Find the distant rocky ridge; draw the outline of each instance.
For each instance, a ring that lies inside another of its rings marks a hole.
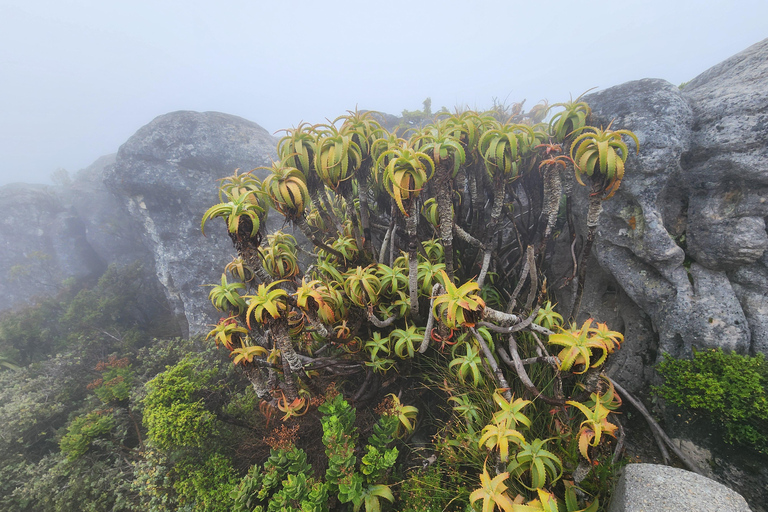
[[[13,309],[29,303],[36,297],[55,294],[66,278],[97,278],[111,264],[123,265],[138,261],[148,267],[153,264],[151,252],[141,243],[139,231],[132,228],[133,224],[122,206],[122,201],[107,190],[103,183],[104,169],[114,164],[115,154],[101,158],[75,175],[54,186],[16,183],[0,187],[0,210],[4,213],[0,224],[0,311]]]

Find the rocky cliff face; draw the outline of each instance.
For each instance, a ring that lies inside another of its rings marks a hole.
[[[130,218],[140,227],[144,244],[151,251],[154,269],[184,333],[192,336],[206,333],[217,318],[207,299],[208,290],[203,284],[218,282],[223,268],[231,259],[234,253],[225,230],[210,225],[205,238],[200,231],[200,220],[205,210],[217,202],[217,180],[232,174],[238,168],[245,171],[269,164],[276,155],[276,139],[258,125],[238,117],[220,113],[174,112],[157,118],[142,128],[119,149],[115,165],[106,172],[105,181],[110,191],[120,196]]]
[[[679,356],[689,355],[692,348],[720,347],[742,353],[768,353],[768,261],[765,219],[768,214],[768,39],[701,74],[681,90],[666,81],[648,79],[627,83],[585,97],[593,110],[593,122],[634,131],[640,142],[640,154],[632,152],[621,188],[614,198],[605,202],[594,250],[597,263],[589,282],[579,318],[593,317],[616,322],[627,334],[626,350],[613,359],[611,374],[634,390],[648,381],[650,367],[660,351]],[[586,190],[580,190],[576,211],[586,214]]]
[[[55,294],[66,278],[96,278],[112,263],[123,265],[138,261],[146,265],[151,262],[150,252],[141,244],[139,232],[132,229],[119,199],[106,189],[103,183],[103,170],[114,163],[114,154],[101,158],[84,170],[54,186],[41,185],[13,184],[0,187],[0,210],[4,213],[0,228],[0,311],[15,308],[28,303],[38,296]]]

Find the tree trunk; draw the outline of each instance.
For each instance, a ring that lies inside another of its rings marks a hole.
[[[549,165],[544,168],[543,182],[544,204],[543,212],[547,219],[546,226],[541,244],[542,251],[546,248],[547,240],[553,229],[557,219],[562,191],[562,184],[558,167]]]
[[[372,259],[375,257],[373,249],[371,234],[370,223],[368,195],[368,175],[370,171],[370,159],[362,164],[357,174],[359,203],[360,205],[360,219],[362,228],[363,240],[363,246],[361,249]]]
[[[584,290],[584,283],[586,275],[586,266],[591,250],[593,244],[600,215],[602,211],[602,198],[601,194],[593,190],[593,192],[590,196],[587,220],[587,237],[578,266],[578,274],[576,286],[576,294],[573,303],[570,318],[575,321],[580,309],[580,305]]]
[[[418,247],[419,241],[417,237],[418,219],[418,210],[416,198],[412,198],[409,217],[406,220],[406,227],[409,238],[409,281],[410,311],[415,322],[419,317],[418,288]]]
[[[436,187],[436,198],[438,209],[439,223],[440,233],[444,250],[446,272],[452,282],[454,275],[453,248],[453,227],[454,223],[453,204],[451,194],[452,189],[451,184],[450,169],[443,164],[441,164],[436,171],[435,183]]]
[[[286,321],[281,318],[271,324],[270,331],[274,339],[276,347],[280,350],[286,389],[287,393],[286,397],[290,402],[297,398],[298,394],[292,373],[303,371],[303,366],[291,343],[287,328]]]

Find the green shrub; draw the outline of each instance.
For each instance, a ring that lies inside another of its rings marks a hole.
[[[673,404],[704,414],[714,424],[724,429],[724,440],[729,443],[743,444],[764,453],[768,452],[768,366],[762,353],[754,357],[738,355],[734,352],[727,354],[720,349],[695,352],[691,360],[678,360],[666,354],[657,368],[666,381],[656,390],[659,395]]]
[[[78,459],[86,453],[90,447],[92,442],[98,437],[109,433],[114,428],[115,424],[113,414],[98,410],[75,418],[69,426],[67,432],[62,438],[60,442],[61,452],[70,460]]]
[[[201,370],[201,359],[193,357],[187,357],[176,365],[167,369],[145,385],[148,391],[143,401],[145,407],[144,414],[144,423],[149,438],[156,447],[165,450],[169,450],[187,447],[204,447],[209,440],[218,434],[216,415],[206,409],[202,398],[197,398],[200,391],[208,386],[216,370]]]

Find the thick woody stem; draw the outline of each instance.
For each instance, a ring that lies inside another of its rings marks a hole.
[[[244,373],[251,384],[256,394],[260,399],[270,401],[272,398],[267,380],[268,380],[267,372],[263,369],[252,365],[245,365],[243,368]]]
[[[397,318],[395,314],[382,321],[378,319],[373,311],[373,307],[369,307],[368,313],[368,317],[369,321],[379,328],[385,328],[391,326]]]
[[[419,319],[418,286],[418,259],[417,252],[419,242],[417,238],[418,218],[418,211],[416,198],[412,198],[409,216],[406,220],[407,233],[409,237],[409,286],[410,308],[411,314],[414,320]]]
[[[451,195],[451,184],[450,171],[444,163],[438,166],[435,177],[436,183],[436,198],[438,210],[440,233],[444,250],[446,273],[449,277],[453,281],[454,273],[453,250],[453,227],[454,223],[453,206]]]
[[[587,237],[578,266],[578,274],[576,286],[576,292],[571,311],[570,318],[575,321],[579,312],[581,300],[583,295],[587,263],[595,237],[600,214],[602,211],[602,199],[599,193],[594,191],[590,196],[587,220],[587,229],[588,227]]]
[[[344,262],[344,255],[317,239],[303,216],[295,220],[295,223],[306,237],[308,239],[317,247],[333,255],[340,260]]]
[[[375,258],[371,235],[368,196],[368,175],[370,171],[370,161],[366,160],[357,173],[358,189],[358,193],[360,208],[360,216],[363,239],[363,246],[361,249],[372,258]]]
[[[558,166],[549,165],[544,168],[543,176],[544,210],[543,212],[546,217],[547,222],[541,245],[542,249],[546,247],[547,240],[553,229],[557,219],[562,191],[562,184],[559,171]]]

